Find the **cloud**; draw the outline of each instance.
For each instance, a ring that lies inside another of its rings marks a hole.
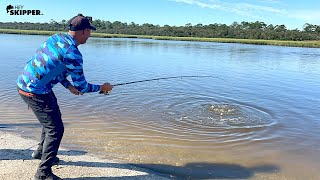
[[[239,7],[237,8],[240,9],[244,11],[261,11],[274,13],[278,13],[280,14],[285,12],[285,10],[281,9],[279,9],[267,6],[263,6],[251,4],[245,3],[240,3],[235,5]]]
[[[180,3],[184,3],[198,6],[202,8],[206,8],[218,10],[235,13],[243,16],[247,16],[252,18],[252,17],[261,19],[260,15],[261,16],[264,13],[266,13],[285,14],[286,11],[284,9],[276,8],[270,6],[266,6],[247,3],[243,2],[244,3],[228,3],[222,2],[218,0],[170,0]],[[269,4],[277,4],[280,2],[277,0],[259,0],[261,1],[259,2],[264,4],[266,2]]]
[[[288,17],[289,17],[297,19],[304,20],[306,22],[310,23],[314,23],[319,24],[320,20],[320,11],[316,10],[294,10],[286,15],[288,15]]]
[[[182,3],[215,10],[222,11],[235,14],[252,19],[255,19],[261,21],[280,18],[280,19],[287,18],[300,23],[305,22],[303,23],[320,24],[320,11],[316,10],[298,9],[290,9],[290,5],[285,3],[281,0],[254,0],[256,1],[248,0],[231,0],[227,1],[213,0],[170,0],[178,3]]]
[[[282,2],[279,0],[257,0],[260,2],[264,3],[268,3],[277,4]]]
[[[189,4],[193,4],[199,6],[203,8],[207,8],[216,9],[223,8],[220,5],[216,4],[205,3],[198,0],[171,0],[173,1],[183,3]]]

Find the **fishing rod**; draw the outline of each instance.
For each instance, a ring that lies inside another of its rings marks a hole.
[[[204,77],[210,78],[208,77],[213,78],[215,78],[223,80],[221,78],[213,76],[172,76],[170,77],[165,77],[150,79],[136,81],[121,83],[112,85],[112,87],[125,85],[137,83],[152,81],[163,80],[168,79],[187,78],[206,78]],[[100,91],[99,94],[109,95],[109,92]]]

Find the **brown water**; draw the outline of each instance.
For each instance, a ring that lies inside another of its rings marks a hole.
[[[143,40],[131,39],[92,39],[87,44],[80,46],[85,62],[84,67],[87,80],[93,83],[102,83],[107,80],[113,84],[138,80],[162,77],[186,75],[210,75],[220,78],[184,78],[141,83],[115,87],[110,96],[93,93],[78,97],[71,94],[60,85],[54,88],[63,116],[66,128],[62,146],[72,149],[82,149],[106,158],[116,159],[121,162],[134,164],[161,172],[184,178],[199,179],[320,179],[320,156],[320,120],[319,116],[320,88],[320,49],[314,49],[232,44]],[[30,56],[46,38],[45,36],[0,35],[1,68],[0,101],[1,112],[0,117],[0,130],[13,131],[35,139],[39,138],[41,128],[32,114],[16,93],[15,82],[18,74]]]

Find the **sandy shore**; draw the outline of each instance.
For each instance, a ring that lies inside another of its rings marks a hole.
[[[91,180],[114,179],[152,179],[159,180],[168,178],[152,171],[133,166],[126,164],[117,163],[110,160],[100,159],[92,155],[86,154],[85,152],[68,150],[60,148],[58,155],[60,159],[59,165],[53,167],[53,172],[60,177],[66,180],[78,180],[87,179]],[[37,144],[35,140],[23,138],[16,134],[5,132],[0,132],[0,180],[27,180],[32,179],[39,163],[39,160],[32,159],[31,154],[35,147],[29,148]]]

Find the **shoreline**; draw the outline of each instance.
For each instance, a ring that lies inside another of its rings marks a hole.
[[[53,166],[52,169],[55,174],[65,180],[100,179],[145,179],[164,180],[169,179],[169,175],[163,175],[154,171],[127,164],[118,163],[111,160],[103,159],[97,157],[84,151],[72,150],[68,150],[60,147],[59,149],[58,156],[60,159],[59,165]],[[31,154],[36,147],[35,146],[38,142],[32,139],[23,138],[21,135],[10,132],[0,131],[0,142],[1,146],[0,153],[0,179],[15,180],[26,179],[33,179],[35,172],[40,161],[38,160],[32,159]]]
[[[225,43],[236,43],[245,44],[260,45],[283,46],[292,47],[313,48],[320,48],[320,41],[287,41],[273,40],[251,39],[244,39],[222,38],[209,38],[187,37],[180,37],[160,36],[140,35],[118,34],[95,33],[91,33],[91,37],[102,38],[129,38],[146,39],[161,40],[184,41],[208,42]],[[47,35],[49,36],[62,31],[46,31],[30,30],[8,29],[0,29],[0,34],[12,34],[35,35]]]

